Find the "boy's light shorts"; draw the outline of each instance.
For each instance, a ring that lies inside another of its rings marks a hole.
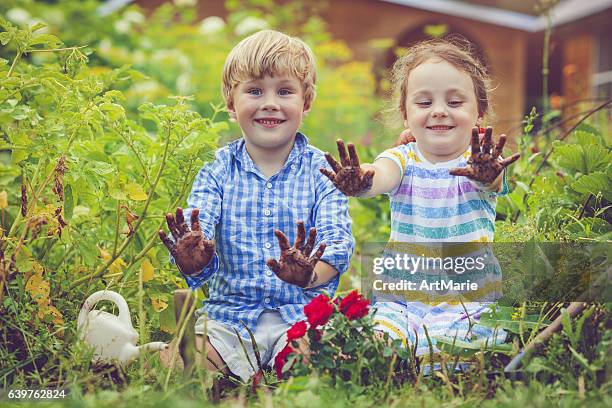
[[[435,353],[440,352],[436,345],[435,336],[445,336],[459,340],[470,342],[474,341],[501,344],[506,340],[506,331],[495,329],[478,324],[481,314],[488,311],[491,303],[469,302],[463,304],[453,304],[443,303],[432,305],[416,302],[394,301],[396,302],[376,302],[373,307],[377,310],[373,318],[377,324],[375,329],[389,334],[392,339],[401,339],[405,345],[417,345],[416,355],[429,355],[429,345],[423,326],[425,325]]]
[[[248,360],[236,333],[231,326],[212,320],[206,321],[207,317],[204,313],[196,320],[195,331],[197,335],[204,335],[205,323],[208,337],[210,342],[220,355],[232,373],[241,378],[246,383],[254,373],[253,366],[257,371],[258,367],[257,360],[253,351],[253,347],[250,337],[241,339],[248,352]],[[272,310],[266,310],[259,316],[256,328],[253,333],[263,366],[273,366],[274,358],[285,346],[287,337],[286,332],[291,326],[284,321],[278,311]]]

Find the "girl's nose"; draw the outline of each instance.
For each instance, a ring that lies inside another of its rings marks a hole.
[[[438,104],[432,107],[431,116],[435,118],[440,117],[446,117],[447,115],[446,107],[442,104]]]

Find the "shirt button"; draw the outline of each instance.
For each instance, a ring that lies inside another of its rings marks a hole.
[[[269,183],[269,181],[266,185],[267,188],[270,189],[272,188],[272,183]]]
[[[270,270],[266,271],[266,275],[268,276],[272,276],[272,271],[268,271]]]
[[[265,209],[264,211],[264,215],[266,216],[270,216],[271,215],[271,211],[269,209]]]
[[[265,248],[269,248],[267,249],[271,248],[272,244],[271,246],[271,243],[268,242],[264,244]]]
[[[268,297],[267,296],[264,300],[265,303],[270,303],[270,298]]]
[[[296,169],[296,165],[293,164],[289,167],[291,167],[291,170],[295,170]]]

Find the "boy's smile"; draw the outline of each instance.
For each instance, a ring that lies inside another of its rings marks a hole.
[[[416,138],[419,150],[427,160],[433,163],[452,160],[464,153],[468,146],[472,127],[476,124],[478,117],[477,101],[473,83],[469,75],[445,61],[435,60],[429,60],[420,64],[410,72],[407,83],[405,123]]]
[[[228,110],[231,116],[237,120],[242,131],[248,152],[259,166],[258,161],[267,160],[281,156],[284,161],[292,148],[296,133],[301,123],[303,114],[309,110],[309,106],[305,106],[303,88],[301,83],[296,77],[281,75],[244,81],[237,84],[232,93],[232,99],[228,104]]]

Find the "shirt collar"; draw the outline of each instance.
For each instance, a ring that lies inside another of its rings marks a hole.
[[[230,143],[228,147],[233,156],[242,164],[245,170],[260,174],[260,172],[246,150],[245,141],[243,137]],[[293,162],[302,156],[308,144],[308,137],[297,131],[293,147],[281,171]]]

